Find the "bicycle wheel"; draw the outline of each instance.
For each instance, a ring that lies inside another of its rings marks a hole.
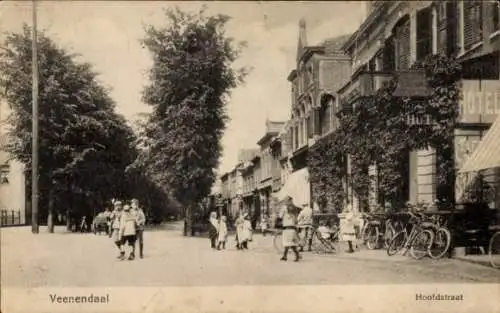
[[[500,232],[496,232],[492,237],[490,240],[489,247],[489,253],[490,263],[492,267],[496,268],[500,268]]]
[[[403,231],[402,231],[398,233],[394,235],[394,236],[390,241],[389,245],[387,249],[387,254],[390,256],[394,255],[400,251],[404,246],[407,238],[407,234]]]
[[[390,243],[392,239],[395,235],[396,234],[395,230],[391,227],[387,227],[384,234],[384,248],[386,249],[388,248]]]
[[[364,224],[363,227],[361,231],[360,238],[362,244],[365,244],[367,240],[368,236],[368,232],[370,227],[369,228],[369,224]]]
[[[326,254],[333,253],[337,251],[337,249],[335,246],[334,241],[328,239],[324,239],[321,235],[320,233],[315,231],[313,235],[312,245],[312,249],[313,253],[320,254]]]
[[[366,244],[368,249],[373,250],[377,248],[378,247],[379,235],[380,235],[379,230],[377,226],[372,226],[367,228],[369,229],[367,233]]]
[[[280,254],[284,252],[282,234],[282,232],[278,232],[274,234],[273,239],[273,245],[276,251],[276,252],[280,253]]]
[[[410,245],[410,254],[414,259],[419,260],[426,256],[433,242],[434,238],[434,233],[429,230],[422,230],[417,234],[416,234]]]
[[[441,227],[435,231],[434,235],[434,239],[432,242],[428,252],[430,257],[434,259],[439,259],[443,257],[448,251],[450,247],[451,241],[451,233],[447,228]]]

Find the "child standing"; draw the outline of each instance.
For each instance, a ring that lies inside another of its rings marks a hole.
[[[248,243],[251,239],[251,236],[252,228],[248,213],[243,214],[243,222],[241,226],[241,238],[239,233],[238,237],[240,241],[240,247],[243,249],[248,249]]]
[[[130,205],[125,205],[121,216],[120,223],[120,237],[122,241],[122,248],[127,242],[131,249],[128,260],[135,260],[135,248],[136,238],[137,222],[137,218],[135,212],[131,210]],[[123,252],[122,259],[124,258],[124,250]]]
[[[344,241],[347,241],[349,247],[347,251],[345,252],[349,253],[353,253],[354,251],[353,247],[353,243],[356,239],[355,226],[354,216],[352,212],[352,208],[348,207],[345,219],[346,219],[343,229],[343,237]]]
[[[297,248],[298,242],[298,236],[296,228],[297,224],[298,208],[294,205],[292,197],[287,197],[283,206],[280,212],[280,216],[282,220],[283,230],[282,237],[284,249],[284,253],[281,259],[283,261],[287,261],[287,254],[290,249],[294,252],[295,256],[295,262],[298,262],[300,258],[300,255]]]
[[[125,254],[125,252],[122,247],[122,244],[120,234],[120,223],[122,211],[122,203],[119,201],[115,201],[114,204],[114,209],[112,213],[110,214],[111,228],[112,229],[111,233],[111,237],[120,252],[119,259],[123,259]]]
[[[218,229],[218,241],[217,250],[220,250],[222,245],[222,249],[225,249],[225,245],[228,233],[226,221],[226,216],[221,216]]]

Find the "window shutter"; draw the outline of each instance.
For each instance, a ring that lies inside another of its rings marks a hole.
[[[399,70],[405,70],[409,69],[410,57],[410,20],[408,19],[405,23],[398,28],[396,32],[396,42],[397,56],[398,56],[397,60],[396,69]]]
[[[464,44],[466,49],[479,42],[482,40],[482,3],[479,1],[464,1]]]

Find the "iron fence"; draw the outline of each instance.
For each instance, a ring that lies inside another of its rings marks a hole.
[[[0,227],[7,226],[21,225],[21,211],[19,210],[15,210],[1,209],[0,212]]]

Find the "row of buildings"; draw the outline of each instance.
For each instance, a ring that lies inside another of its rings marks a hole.
[[[290,120],[282,122],[267,122],[265,135],[258,141],[260,149],[241,151],[238,163],[233,170],[221,176],[221,194],[227,214],[234,216],[241,210],[249,211],[255,222],[264,213],[272,215],[275,201],[285,194],[292,196],[297,204],[316,207],[308,178],[307,159],[308,150],[322,137],[332,133],[339,125],[339,114],[356,104],[364,97],[370,97],[397,74],[398,86],[394,95],[408,97],[413,101],[425,101],[430,96],[423,70],[416,65],[430,54],[442,53],[456,55],[462,65],[464,74],[461,81],[462,99],[460,103],[460,115],[455,134],[455,165],[457,172],[455,192],[457,202],[462,201],[467,187],[477,174],[457,174],[461,167],[477,146],[494,121],[500,111],[500,23],[498,2],[467,1],[369,1],[365,4],[366,17],[355,33],[329,39],[316,46],[309,46],[307,39],[306,22],[300,20],[296,60],[296,66],[287,77],[291,87]],[[406,173],[405,200],[415,202],[433,202],[439,195],[436,180],[436,152],[432,149],[409,152]],[[482,173],[493,191],[489,201],[492,208],[500,208],[500,168],[493,168]],[[361,206],[350,182],[348,173],[344,184],[346,193],[355,210],[359,210]],[[371,196],[374,205],[377,201],[377,191],[373,190]],[[376,172],[377,168],[371,167],[370,172]]]

